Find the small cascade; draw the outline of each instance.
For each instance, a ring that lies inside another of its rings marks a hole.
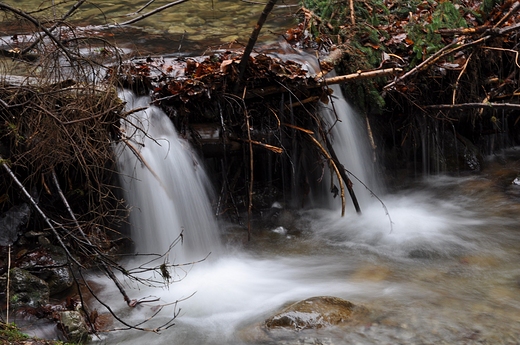
[[[208,179],[198,159],[185,140],[179,138],[173,125],[165,113],[157,107],[149,105],[149,97],[136,98],[130,91],[120,92],[120,96],[126,103],[127,110],[143,107],[148,109],[136,112],[127,117],[124,127],[127,144],[119,143],[117,149],[118,166],[120,173],[126,201],[131,209],[130,218],[132,239],[134,240],[137,252],[161,254],[166,253],[182,232],[182,241],[173,248],[171,258],[177,263],[203,259],[211,252],[213,256],[220,251],[220,243],[217,233],[217,226],[212,213],[209,198],[211,190]]]
[[[326,105],[324,103],[321,113],[322,117],[327,123],[330,130],[330,136],[333,148],[340,162],[348,172],[348,175],[353,184],[355,193],[362,210],[364,205],[368,204],[371,197],[371,192],[378,193],[381,189],[379,180],[376,175],[374,165],[367,138],[366,129],[363,124],[362,120],[351,107],[343,96],[341,89],[339,85],[330,85],[333,92],[330,102]],[[347,201],[351,200],[346,192]]]

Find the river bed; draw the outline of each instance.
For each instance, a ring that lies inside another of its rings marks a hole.
[[[226,244],[226,253],[195,265],[181,281],[164,290],[133,292],[143,296],[151,294],[161,297],[163,302],[190,297],[176,306],[181,309],[175,326],[159,334],[134,331],[121,331],[102,334],[101,343],[124,344],[289,344],[517,344],[520,338],[520,244],[519,214],[520,186],[510,184],[519,168],[520,149],[509,150],[509,164],[503,165],[489,161],[488,168],[482,175],[466,177],[432,177],[417,181],[408,181],[408,187],[382,197],[391,219],[392,226],[381,204],[376,201],[364,209],[361,217],[352,212],[341,218],[339,210],[314,209],[295,213],[285,212],[267,222],[255,224],[253,242],[246,242],[244,232],[237,232],[236,226],[221,224],[221,231]],[[262,322],[286,304],[314,296],[336,296],[367,307],[371,318],[360,325],[300,331],[266,332]],[[155,309],[151,306],[141,306],[139,311],[131,310],[120,302],[119,312],[131,321],[141,320]],[[111,301],[123,300],[111,287],[102,296]],[[151,323],[156,325],[166,321],[174,312],[163,310],[166,314]],[[273,231],[284,226],[288,233]]]
[[[231,0],[190,0],[159,12],[123,28],[116,25],[138,17],[170,3],[170,1],[155,1],[138,13],[135,13],[150,1],[120,1],[88,1],[79,8],[69,20],[72,25],[97,30],[106,25],[103,36],[110,42],[122,48],[132,49],[134,54],[143,55],[175,54],[190,55],[199,55],[208,50],[225,49],[229,46],[244,47],[265,5],[260,2]],[[286,29],[296,24],[296,13],[299,8],[297,0],[287,0],[277,4],[263,27],[258,43],[277,42]],[[39,18],[61,18],[77,1],[70,1],[8,0],[4,3],[21,9]],[[3,19],[4,30],[12,35],[23,21],[10,22]],[[26,33],[34,29],[29,25],[25,25]],[[48,7],[53,3],[57,3],[56,10]]]

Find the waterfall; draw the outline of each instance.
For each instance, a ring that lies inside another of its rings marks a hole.
[[[364,185],[377,194],[381,189],[379,180],[376,175],[367,137],[367,132],[361,117],[357,114],[347,102],[343,96],[341,89],[339,85],[332,85],[328,87],[333,91],[331,99],[328,104],[323,104],[320,113],[328,128],[333,148],[340,162],[348,172],[348,175],[353,184],[355,193],[362,210],[364,205],[368,204],[371,197],[371,193]],[[348,200],[350,199],[347,192],[345,192]]]
[[[210,184],[201,164],[186,140],[179,138],[171,121],[163,111],[155,106],[149,106],[150,97],[136,98],[130,91],[124,91],[119,95],[126,103],[126,110],[148,107],[127,117],[123,126],[123,140],[116,148],[118,168],[121,176],[121,183],[127,203],[131,209],[130,215],[131,235],[135,243],[137,253],[167,253],[170,246],[183,231],[182,241],[172,249],[172,257],[176,263],[202,259],[212,252],[214,256],[221,246],[217,233],[217,226],[212,213],[209,198],[211,191]]]

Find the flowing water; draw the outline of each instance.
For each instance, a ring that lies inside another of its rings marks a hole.
[[[140,55],[153,54],[200,54],[210,48],[226,47],[234,43],[244,47],[265,5],[263,2],[231,0],[190,0],[156,13],[122,29],[116,25],[146,14],[174,1],[158,0],[154,1],[142,0],[133,1],[125,0],[108,1],[100,0],[92,0],[83,4],[69,20],[74,26],[86,28],[94,32],[104,26],[111,25],[103,30],[101,36],[111,43],[117,44],[121,48],[130,48]],[[276,41],[286,28],[296,25],[295,12],[299,9],[298,0],[287,0],[278,2],[264,26],[258,42],[269,42]],[[61,18],[78,1],[74,0],[55,1],[49,0],[6,0],[6,4],[19,8],[39,18]],[[12,25],[5,18],[4,29],[11,35],[15,33],[21,34],[19,20]],[[27,25],[24,30],[29,33],[33,28]],[[51,4],[56,4],[55,8],[51,9]],[[7,36],[7,43],[12,43]]]
[[[213,220],[211,207],[208,201],[211,188],[208,183],[208,179],[195,153],[191,151],[187,142],[177,136],[176,130],[166,114],[157,107],[152,106],[128,116],[123,127],[123,142],[115,149],[125,197],[131,209],[130,215],[131,235],[138,253],[166,253],[180,235],[186,250],[177,253],[176,261],[182,261],[202,259],[210,253],[220,251],[216,222]],[[127,110],[148,107],[149,97],[136,98],[128,91],[120,93],[120,97],[126,102]],[[189,257],[180,253],[190,253]]]
[[[140,323],[155,313],[158,305],[180,300],[179,304],[167,306],[143,327],[156,327],[168,321],[178,312],[175,326],[159,333],[136,331],[116,331],[100,334],[99,344],[411,344],[520,344],[520,231],[519,227],[520,191],[511,182],[520,170],[520,150],[507,151],[508,164],[502,165],[489,161],[482,175],[469,177],[432,177],[419,181],[406,181],[398,191],[380,195],[385,207],[369,194],[362,198],[362,216],[356,215],[351,206],[344,218],[335,207],[318,208],[292,213],[287,210],[260,227],[251,243],[244,242],[245,230],[213,220],[207,198],[211,192],[204,175],[202,164],[175,132],[160,110],[152,107],[133,116],[127,127],[127,135],[137,131],[137,136],[126,145],[118,147],[125,191],[132,206],[132,229],[137,252],[166,252],[184,228],[183,242],[176,245],[167,260],[170,264],[198,260],[212,252],[208,259],[194,265],[176,267],[172,279],[181,280],[161,289],[144,288],[124,279],[130,298],[158,296],[161,302],[139,304],[136,308],[129,308],[110,282],[100,275],[90,277],[103,286],[100,294],[127,322]],[[237,38],[245,41],[263,6],[237,1],[202,2],[194,0],[141,23],[141,32],[125,42],[142,52],[173,53],[190,40],[221,45]],[[328,295],[337,296],[368,307],[371,317],[362,324],[305,331],[265,332],[261,326],[263,321],[287,303],[311,297]],[[103,3],[105,16],[95,6],[81,10],[98,24],[135,10],[135,2]],[[342,129],[334,134],[334,144],[341,161],[350,162],[343,153],[361,145]],[[357,163],[346,167],[361,179],[372,180],[365,174],[366,156],[362,154]],[[144,105],[148,101],[123,94],[130,107]],[[25,9],[42,1],[7,1]],[[291,10],[281,9],[277,17],[290,20]],[[154,139],[147,138],[134,127],[141,124]],[[364,189],[353,179],[357,193],[361,196]],[[138,160],[129,145],[145,159]],[[283,225],[287,232],[272,231]],[[236,23],[245,23],[236,33]],[[199,48],[206,48],[208,43],[200,43]],[[194,255],[183,254],[184,248]],[[278,23],[270,28],[278,30]]]
[[[345,165],[344,168],[347,169],[349,178],[353,183],[353,188],[359,203],[361,207],[370,204],[372,202],[369,190],[377,194],[381,191],[380,181],[375,175],[376,170],[373,162],[370,158],[371,153],[369,149],[367,137],[367,132],[360,116],[354,114],[353,110],[342,95],[341,87],[338,85],[331,85],[330,88],[333,92],[330,101],[327,105],[323,105],[321,112],[321,117],[328,123],[329,129],[329,135],[337,157],[340,163]],[[350,199],[347,192],[346,198]]]
[[[509,151],[510,165],[498,166],[489,161],[489,174],[470,177],[438,177],[412,182],[398,192],[381,195],[385,208],[377,200],[365,198],[362,217],[351,210],[343,218],[337,208],[313,209],[292,213],[285,209],[279,217],[268,220],[267,230],[258,231],[252,242],[246,244],[244,230],[228,224],[214,224],[211,215],[202,213],[206,190],[201,166],[185,144],[176,137],[171,125],[158,108],[135,114],[136,121],[157,130],[147,132],[157,138],[140,145],[140,155],[154,168],[146,167],[129,152],[121,160],[128,184],[125,188],[137,191],[130,200],[137,203],[136,237],[137,248],[157,252],[177,235],[179,226],[185,228],[186,242],[172,249],[178,254],[189,247],[190,232],[205,226],[204,232],[210,239],[197,239],[198,256],[213,250],[212,259],[184,268],[179,266],[172,275],[180,280],[162,289],[149,289],[128,284],[131,297],[136,298],[152,295],[161,298],[160,302],[140,305],[134,309],[127,307],[109,281],[101,294],[129,322],[139,323],[156,312],[157,306],[182,301],[166,307],[144,326],[152,328],[166,323],[178,312],[175,326],[158,334],[139,331],[119,331],[102,334],[99,342],[110,344],[439,344],[518,344],[520,340],[520,255],[518,222],[520,187],[511,184],[510,176],[520,169],[517,159],[520,155],[516,150]],[[286,304],[314,296],[336,296],[367,307],[371,316],[360,325],[300,331],[266,332],[261,323]],[[346,153],[346,134],[339,131],[335,134],[335,151]],[[171,187],[174,191],[186,187],[181,197],[161,193]],[[134,100],[130,94],[124,96],[134,107],[146,103],[146,99]],[[171,170],[186,169],[180,181]],[[190,224],[190,218],[200,222],[202,218],[207,218],[203,226]],[[163,174],[160,165],[171,160],[172,164]],[[338,106],[343,100],[338,100],[336,110],[348,111],[348,107]],[[164,186],[168,174],[172,174],[171,186]],[[176,223],[170,217],[179,212],[181,220]],[[281,225],[289,232],[272,231]],[[183,255],[175,254],[174,259],[178,264]],[[103,283],[104,278],[96,276],[91,278]],[[193,182],[187,178],[201,173]],[[212,237],[219,232],[222,241]]]

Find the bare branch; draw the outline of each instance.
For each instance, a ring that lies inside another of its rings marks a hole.
[[[423,108],[432,109],[452,109],[456,110],[463,109],[474,109],[478,108],[489,109],[512,109],[516,110],[520,109],[520,104],[502,103],[463,103],[461,104],[450,104],[428,105]]]
[[[171,7],[185,2],[189,0],[178,0],[176,1],[175,1],[160,7],[154,10],[141,15],[138,17],[128,21],[122,23],[119,25],[129,25],[135,23],[152,15],[160,12]]]
[[[70,54],[67,48],[63,45],[61,41],[59,40],[35,18],[28,14],[22,11],[5,4],[0,3],[0,9],[10,11],[26,19],[36,26],[36,27],[40,29],[60,48],[67,57],[70,62],[74,61],[74,58]]]
[[[47,30],[50,32],[54,31],[58,26],[75,12],[86,0],[78,0],[65,15],[50,28]],[[37,45],[43,38],[44,37],[40,36],[28,47],[24,49],[21,53],[22,56],[25,55]]]
[[[258,38],[260,32],[268,16],[272,10],[277,1],[278,0],[270,0],[266,5],[252,33],[249,39],[248,44],[245,49],[240,61],[239,68],[239,72],[238,81],[235,87],[235,93],[237,93],[241,85],[245,71],[247,68],[249,61],[249,57],[252,52]]]
[[[0,155],[0,164],[6,171],[11,177],[15,183],[19,186],[23,193],[28,199],[32,205],[38,212],[42,217],[49,227],[50,227],[59,243],[66,253],[68,258],[72,261],[79,267],[83,267],[72,255],[67,247],[56,229],[52,224],[50,219],[46,215],[40,208],[37,203],[9,167],[6,160]]]

